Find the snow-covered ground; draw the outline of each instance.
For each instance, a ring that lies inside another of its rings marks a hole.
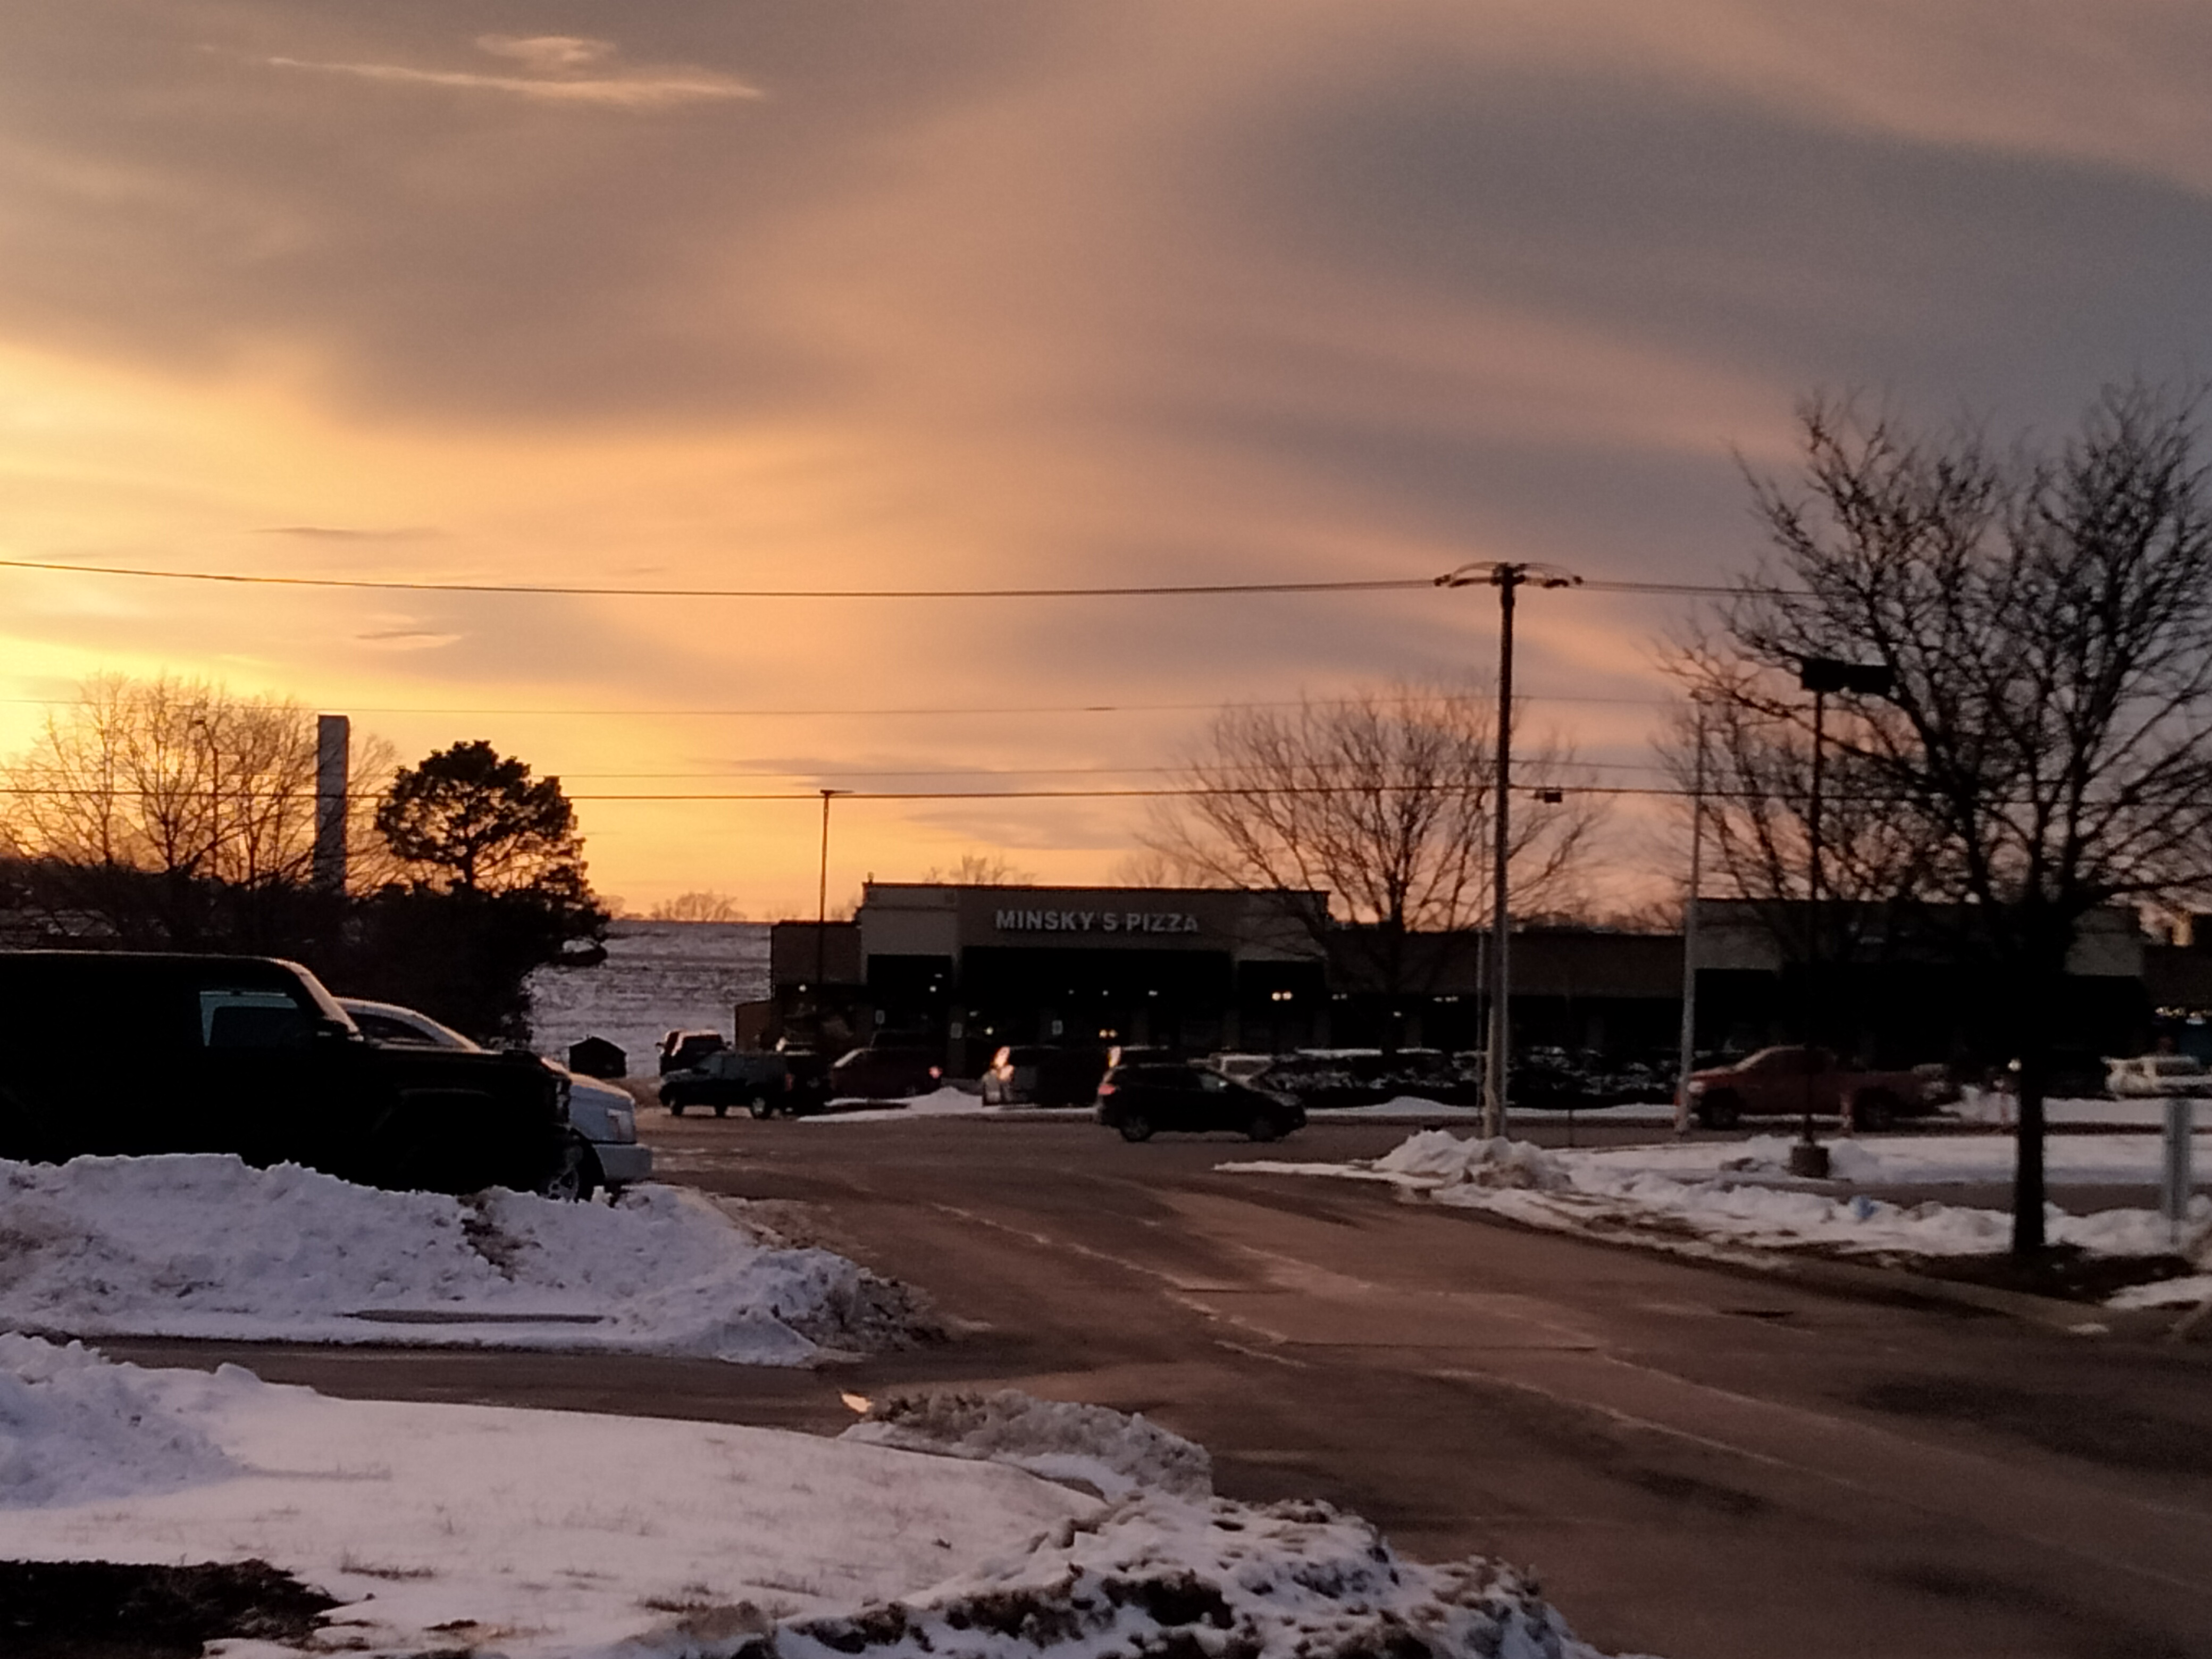
[[[713,1030],[732,1038],[737,1003],[766,998],[769,992],[769,927],[761,923],[679,923],[625,920],[612,924],[606,943],[607,957],[595,967],[546,967],[529,977],[532,1048],[561,1059],[571,1043],[593,1035],[623,1048],[632,1075],[653,1075],[658,1043],[669,1030]]]
[[[1212,1498],[1174,1440],[1136,1419],[999,1395],[947,1413],[908,1412],[908,1443],[929,1446],[933,1430],[961,1443],[961,1456],[869,1443],[873,1423],[841,1441],[726,1425],[465,1406],[337,1401],[226,1367],[212,1375],[114,1364],[84,1349],[0,1335],[0,1559],[175,1563],[262,1559],[338,1600],[307,1648],[244,1641],[217,1644],[232,1659],[308,1652],[494,1652],[511,1659],[658,1659],[753,1648],[769,1659],[829,1659],[830,1655],[1054,1655],[1432,1653],[1441,1659],[1598,1659],[1512,1571],[1483,1559],[1430,1567],[1398,1559],[1370,1524],[1318,1504],[1242,1505]],[[994,1438],[1023,1457],[1054,1455],[1130,1474],[1128,1493],[1111,1503],[990,1460]]]
[[[2004,1135],[1916,1133],[1875,1137],[1821,1136],[1831,1154],[1832,1181],[1864,1187],[2009,1182],[2014,1172],[2015,1142]],[[1574,1156],[1597,1169],[1660,1173],[1678,1179],[1728,1178],[1776,1184],[1808,1185],[1788,1174],[1789,1152],[1796,1136],[1769,1134],[1739,1141],[1684,1141],[1592,1150]],[[2160,1179],[2164,1144],[2160,1135],[2071,1133],[2046,1139],[2045,1175],[2052,1185],[2152,1185]],[[2206,1132],[2193,1137],[2194,1167],[2212,1176],[2212,1119]]]
[[[2164,1124],[2164,1101],[2148,1098],[2115,1099],[2063,1098],[2045,1101],[2045,1122],[2063,1126],[2099,1125],[2155,1127]],[[1970,1089],[1950,1109],[1951,1115],[1964,1121],[2012,1127],[2017,1121],[2017,1097],[2001,1091]],[[2198,1122],[2212,1127],[2212,1099],[2197,1101],[2195,1110]]]
[[[844,1097],[830,1102],[827,1112],[800,1120],[806,1122],[848,1124],[928,1118],[971,1118],[1002,1116],[1009,1109],[983,1103],[977,1093],[945,1084],[927,1093],[896,1101],[882,1101]]]
[[[1927,1201],[1902,1205],[1862,1194],[1835,1198],[1790,1182],[1781,1172],[1789,1142],[1777,1136],[1745,1142],[1558,1152],[1504,1138],[1462,1139],[1440,1128],[1417,1133],[1380,1158],[1345,1164],[1247,1162],[1222,1165],[1230,1171],[1297,1174],[1379,1181],[1425,1193],[1437,1203],[1487,1212],[1528,1224],[1693,1253],[1808,1249],[1867,1258],[1998,1255],[2009,1244],[2010,1218],[2000,1211]],[[2100,1255],[2153,1257],[2176,1250],[2212,1273],[2212,1198],[2195,1197],[2177,1246],[2167,1222],[2153,1209],[2113,1209],[2078,1216],[2051,1207],[2051,1241]],[[1846,1164],[1882,1173],[1850,1177],[1896,1182],[1917,1149],[1938,1143],[1899,1139],[1869,1152],[1864,1143],[1830,1142]],[[1970,1176],[1946,1173],[1941,1155],[1919,1166],[1930,1182],[1988,1178],[1986,1169]],[[2148,1137],[2110,1137],[2116,1143],[2136,1142],[2154,1158],[2157,1142]],[[2010,1142],[1996,1139],[1988,1151],[2008,1156]],[[2067,1142],[2053,1139],[2053,1158],[2065,1158]],[[2143,1306],[2148,1292],[2124,1292]],[[1960,1138],[1970,1149],[1982,1138]]]
[[[79,1159],[58,1166],[0,1163],[0,1328],[70,1336],[126,1335],[645,1352],[773,1364],[805,1364],[823,1347],[861,1346],[897,1316],[898,1294],[845,1259],[822,1249],[787,1249],[742,1224],[743,1205],[669,1187],[642,1185],[611,1208],[496,1191],[475,1200],[368,1188],[289,1164],[260,1170],[222,1154]]]

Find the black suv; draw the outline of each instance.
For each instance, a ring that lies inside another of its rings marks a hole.
[[[1096,1119],[1133,1142],[1146,1140],[1156,1132],[1237,1131],[1256,1141],[1273,1141],[1305,1125],[1305,1109],[1293,1101],[1233,1080],[1216,1072],[1188,1064],[1142,1064],[1115,1067],[1098,1085]]]
[[[462,1193],[496,1185],[535,1191],[561,1170],[568,1142],[564,1083],[531,1055],[373,1047],[311,973],[290,962],[241,956],[0,951],[0,1157],[55,1163],[78,1156],[225,1152],[261,1166],[289,1160],[364,1184]]]

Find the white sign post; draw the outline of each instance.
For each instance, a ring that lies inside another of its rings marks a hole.
[[[2192,1187],[2191,1155],[2194,1097],[2177,1095],[2166,1099],[2163,1183],[2160,1211],[2168,1221],[2172,1242],[2179,1245]]]

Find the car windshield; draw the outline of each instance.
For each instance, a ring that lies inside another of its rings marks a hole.
[[[478,1050],[478,1046],[465,1036],[415,1011],[347,1001],[340,1004],[355,1024],[370,1041],[432,1047],[462,1052]]]

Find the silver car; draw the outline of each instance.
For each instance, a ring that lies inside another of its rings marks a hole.
[[[649,1178],[652,1170],[652,1152],[636,1142],[634,1097],[609,1084],[580,1076],[542,1056],[540,1061],[566,1081],[570,1126],[577,1137],[571,1158],[543,1190],[547,1196],[586,1200],[603,1187],[612,1197],[630,1183]],[[397,1005],[351,998],[338,998],[341,1006],[369,1042],[482,1053],[481,1045],[416,1010]]]

